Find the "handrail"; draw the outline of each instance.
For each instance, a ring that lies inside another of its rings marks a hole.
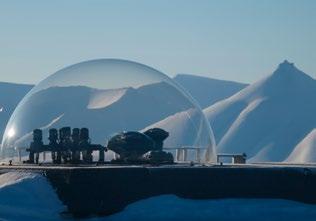
[[[209,148],[205,147],[201,147],[189,146],[182,146],[180,147],[165,147],[162,149],[166,150],[170,150],[185,149],[192,150],[201,149],[205,150]]]
[[[235,163],[239,164],[243,164],[247,162],[246,161],[247,155],[244,153],[235,154],[233,153],[234,154],[224,153],[221,153],[217,154],[217,163],[221,163],[220,160],[220,158],[225,157],[230,158],[232,159],[232,163],[237,164]]]
[[[164,147],[163,149],[167,151],[174,150],[176,151],[175,156],[175,160],[178,162],[184,162],[188,161],[188,150],[194,150],[195,152],[195,161],[199,163],[201,162],[201,150],[206,150],[209,148],[205,147],[187,146],[183,146],[179,147]]]
[[[171,150],[175,151],[175,160],[178,162],[183,162],[188,161],[188,150],[195,151],[195,161],[197,162],[201,162],[201,151],[204,151],[208,149],[207,147],[186,146],[180,146],[182,147],[164,147],[163,150],[167,151],[171,151]],[[26,147],[16,147],[15,149],[18,153],[18,158],[21,163],[22,160],[22,156],[21,151],[29,149]],[[45,151],[43,151],[42,156],[43,154],[43,159],[45,159]]]

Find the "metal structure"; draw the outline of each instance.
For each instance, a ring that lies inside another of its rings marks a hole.
[[[246,153],[238,154],[227,154],[221,153],[223,154],[218,154],[217,157],[217,163],[221,163],[220,159],[223,158],[231,158],[233,164],[245,164],[246,162],[247,157]]]
[[[91,141],[88,128],[76,128],[64,127],[58,130],[54,128],[49,130],[48,144],[43,144],[43,134],[42,130],[38,129],[33,130],[33,139],[26,151],[29,151],[29,159],[24,163],[39,164],[39,156],[42,152],[45,160],[45,152],[50,152],[53,164],[64,164],[69,163],[73,164],[88,163],[93,163],[93,152],[98,150],[99,154],[98,163],[105,163],[105,153],[108,149],[112,151],[118,156],[110,162],[114,163],[157,164],[174,163],[173,154],[163,151],[163,142],[169,135],[169,133],[159,128],[153,128],[143,133],[135,131],[126,132],[122,132],[112,137],[106,147],[99,144],[92,144]],[[19,151],[19,158],[21,158],[20,149]]]
[[[161,164],[172,163],[174,162],[173,155],[170,153],[163,151],[163,142],[169,135],[169,133],[159,128],[153,128],[148,130],[143,133],[134,131],[120,133],[113,137],[109,140],[107,148],[120,155],[120,157],[114,161],[116,162],[125,163],[148,163]]]
[[[64,163],[77,163],[81,162],[86,163],[91,163],[93,158],[92,157],[92,151],[99,151],[99,162],[104,162],[104,152],[106,151],[106,147],[99,144],[91,144],[89,134],[89,130],[86,128],[75,128],[71,131],[71,127],[64,127],[58,130],[56,129],[49,129],[49,142],[46,146],[43,142],[42,130],[36,128],[33,132],[33,140],[30,145],[30,147],[26,149],[29,153],[29,158],[25,163],[39,163],[39,154],[46,152],[51,152],[52,159],[53,163],[59,164]],[[82,161],[80,158],[82,154]]]

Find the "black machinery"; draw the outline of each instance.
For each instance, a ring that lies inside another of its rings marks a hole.
[[[36,128],[33,132],[33,140],[27,150],[29,153],[29,159],[25,163],[39,163],[39,154],[42,152],[51,152],[52,161],[56,164],[69,163],[75,164],[84,163],[93,163],[93,151],[99,151],[99,158],[98,162],[102,163],[105,159],[105,152],[109,149],[120,156],[116,159],[112,160],[112,163],[128,163],[145,164],[143,163],[157,164],[174,163],[173,154],[163,151],[163,142],[169,135],[169,133],[159,128],[153,128],[148,130],[143,133],[134,131],[120,133],[112,137],[109,141],[107,146],[103,146],[99,144],[91,144],[89,134],[89,130],[86,128],[76,128],[64,127],[58,130],[56,129],[50,129],[48,138],[49,142],[47,145],[43,143],[43,139],[42,130]]]
[[[33,132],[33,140],[27,150],[29,153],[29,159],[26,163],[39,163],[39,154],[42,152],[51,152],[52,159],[53,163],[59,164],[64,163],[92,163],[93,159],[92,154],[93,151],[99,151],[99,161],[102,162],[104,161],[104,153],[107,148],[99,144],[91,144],[89,134],[89,130],[86,128],[75,128],[71,131],[71,127],[64,127],[59,130],[53,128],[49,130],[49,144],[47,145],[43,144],[42,130],[36,128]],[[82,153],[82,162],[80,157]]]
[[[174,159],[172,154],[167,152],[163,151],[163,142],[169,135],[169,133],[159,128],[154,128],[148,130],[143,133],[134,131],[128,132],[123,132],[113,137],[109,140],[107,148],[119,154],[120,158],[116,160],[116,162],[129,163],[149,163],[158,164],[169,163],[173,163]]]

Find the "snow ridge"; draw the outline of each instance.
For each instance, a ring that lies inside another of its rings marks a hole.
[[[250,162],[264,162],[269,161],[278,162],[286,160],[294,148],[316,125],[316,119],[314,115],[316,112],[316,103],[314,99],[316,92],[316,81],[305,73],[296,68],[294,64],[284,60],[272,74],[250,85],[236,94],[203,110],[212,125],[218,146],[217,145],[218,152],[245,152],[250,158]]]

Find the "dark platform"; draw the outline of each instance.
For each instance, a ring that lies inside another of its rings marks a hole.
[[[277,198],[293,200],[316,204],[316,167],[309,165],[273,165],[269,164],[229,165],[224,166],[214,165],[204,166],[200,165],[192,166],[185,164],[175,164],[177,165],[163,166],[80,166],[76,167],[66,166],[0,166],[0,173],[15,170],[29,170],[42,173],[47,177],[55,189],[59,197],[67,207],[70,213],[76,216],[99,215],[108,215],[119,211],[129,204],[138,200],[154,196],[165,194],[173,194],[183,198],[200,199],[225,198]]]

